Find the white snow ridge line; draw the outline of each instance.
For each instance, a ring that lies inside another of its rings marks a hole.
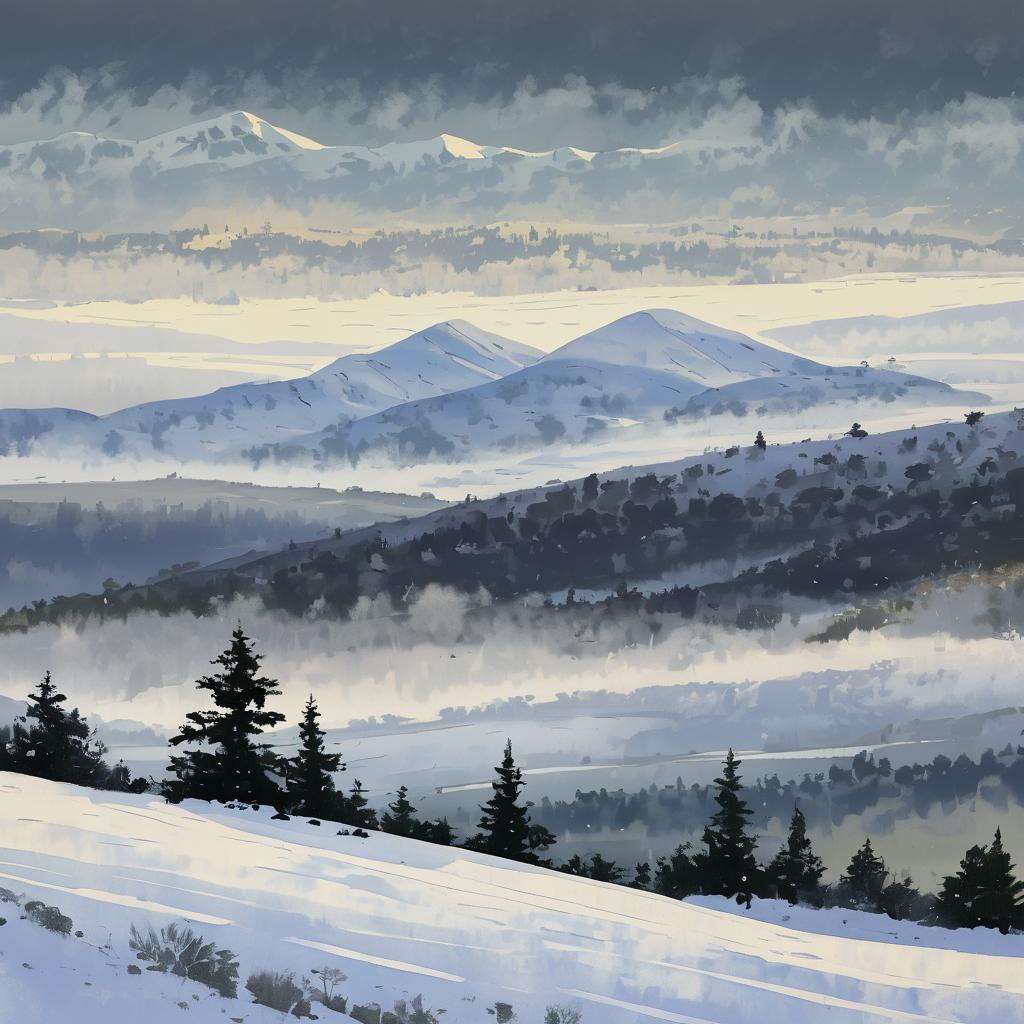
[[[329,944],[293,937],[286,938],[287,942],[341,957],[391,969],[457,983],[464,983],[466,978],[429,968],[400,961],[392,960]]]
[[[229,919],[174,907],[126,895],[113,894],[105,891],[79,887],[58,885],[3,872],[0,872],[0,878],[15,881],[25,885],[60,892],[90,900],[164,914],[174,915],[198,923],[220,926],[233,924]]]

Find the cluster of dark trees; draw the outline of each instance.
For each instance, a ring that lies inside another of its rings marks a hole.
[[[1004,933],[1024,926],[1024,881],[1018,880],[998,828],[990,845],[973,845],[966,853],[957,872],[945,878],[939,891],[934,897],[920,893],[910,877],[894,878],[866,838],[835,885],[823,886],[824,864],[813,851],[804,814],[795,807],[785,843],[769,864],[759,865],[754,854],[758,840],[749,827],[752,810],[744,797],[737,770],[740,763],[729,750],[721,777],[715,780],[717,808],[703,834],[704,851],[693,851],[689,844],[679,846],[671,856],[658,860],[654,881],[656,891],[678,898],[696,894],[719,894],[748,904],[753,896],[777,897],[814,906],[839,906],[885,913],[896,919],[908,919],[954,927],[993,927]]]
[[[191,712],[170,745],[183,751],[170,757],[169,777],[159,783],[131,779],[125,766],[107,767],[103,749],[76,708],[69,712],[47,673],[29,700],[29,707],[0,746],[0,767],[63,782],[141,792],[153,785],[169,800],[199,799],[237,806],[272,806],[280,819],[297,814],[318,825],[325,820],[353,826],[359,835],[369,828],[444,845],[455,845],[455,833],[447,821],[420,821],[404,786],[380,818],[370,809],[358,779],[347,795],[335,789],[334,775],[344,770],[340,754],[328,752],[314,697],[306,703],[294,757],[282,759],[263,738],[266,730],[282,723],[285,716],[268,708],[268,700],[281,694],[276,680],[261,674],[261,658],[239,624],[227,649],[212,662],[215,671],[197,681],[197,688],[208,693],[215,707]],[[840,905],[955,926],[1009,928],[1024,927],[1024,882],[1016,878],[998,829],[991,845],[973,845],[934,898],[920,894],[909,877],[890,880],[885,864],[866,839],[835,886],[822,886],[825,867],[812,848],[803,811],[795,806],[784,846],[766,866],[754,857],[758,840],[749,823],[753,815],[737,771],[741,763],[730,748],[714,786],[715,810],[704,829],[701,851],[684,844],[654,866],[638,863],[628,884],[677,898],[698,894],[727,896],[749,904],[753,897],[776,897],[817,906]],[[469,849],[520,862],[553,867],[547,852],[555,843],[555,834],[533,819],[523,796],[524,780],[508,741],[489,798],[481,807],[478,832],[463,843]],[[561,871],[606,882],[622,883],[626,872],[598,854],[587,859],[576,855],[560,866]]]
[[[880,823],[894,829],[898,821],[913,816],[924,819],[937,810],[951,814],[959,805],[980,799],[1003,811],[1014,801],[1024,807],[1024,746],[1007,745],[998,753],[989,748],[976,760],[963,753],[954,759],[939,753],[929,763],[902,765],[894,770],[886,757],[878,759],[864,750],[855,756],[849,769],[833,763],[826,773],[806,773],[799,779],[781,781],[777,773],[756,779],[749,788],[754,827],[767,830],[772,820],[785,820],[794,805],[799,802],[810,828],[838,827],[848,818],[886,804]],[[537,820],[557,834],[573,837],[643,826],[649,835],[668,835],[698,831],[713,799],[713,787],[694,783],[686,788],[680,776],[673,785],[635,791],[577,790],[572,800],[540,800],[534,813]]]
[[[112,509],[99,502],[91,508],[77,502],[65,501],[57,503],[0,502],[0,550],[18,552],[18,559],[39,568],[57,570],[81,590],[94,593],[105,579],[113,590],[130,581],[139,581],[224,557],[226,553],[241,552],[266,545],[283,547],[293,538],[305,539],[328,532],[328,524],[310,522],[293,513],[270,514],[260,509],[233,509],[207,502],[194,509],[164,505],[150,509],[124,504]],[[55,612],[68,603],[67,597],[38,595],[32,605],[21,607],[22,616],[45,617],[51,603]],[[9,584],[7,564],[0,564],[0,600],[22,602],[21,583]],[[13,620],[17,610],[12,606],[6,615]]]
[[[319,824],[325,820],[351,826],[359,833],[368,828],[443,845],[455,844],[455,833],[447,821],[418,819],[404,785],[380,817],[369,805],[364,788],[357,778],[348,793],[337,790],[334,775],[347,770],[339,754],[328,751],[316,701],[310,696],[300,724],[298,751],[290,758],[281,758],[265,740],[264,732],[284,722],[284,715],[267,707],[269,699],[280,695],[277,681],[260,673],[261,658],[240,626],[233,632],[230,646],[212,662],[215,671],[197,680],[196,687],[208,694],[214,707],[191,712],[170,745],[184,750],[171,756],[165,780],[133,779],[124,763],[111,767],[104,762],[105,749],[77,709],[65,710],[66,695],[58,692],[48,672],[28,698],[29,710],[9,728],[0,729],[0,769],[91,787],[140,792],[155,788],[171,803],[193,798],[236,806],[272,806],[281,819],[293,814]],[[524,783],[508,742],[493,785],[493,796],[482,807],[478,833],[463,843],[467,848],[528,863],[545,863],[540,854],[555,842],[552,833],[531,822],[528,806],[520,799]]]
[[[736,458],[761,458],[760,443],[741,454],[738,447],[688,466],[679,474],[601,480],[593,473],[578,484],[549,489],[542,499],[525,504],[522,495],[502,496],[488,503],[467,501],[457,525],[439,527],[392,545],[384,537],[346,536],[289,546],[244,568],[119,596],[118,609],[199,610],[215,599],[256,592],[268,607],[302,615],[314,602],[345,618],[360,597],[386,593],[397,608],[427,585],[438,584],[475,593],[483,586],[499,604],[526,594],[568,592],[566,600],[554,609],[575,629],[599,628],[603,618],[625,612],[642,614],[655,635],[669,618],[700,616],[746,628],[766,628],[781,620],[783,595],[876,597],[924,577],[971,567],[992,568],[1014,560],[1024,511],[1024,474],[1015,452],[996,449],[966,474],[957,467],[982,443],[975,412],[966,433],[951,430],[918,453],[916,434],[902,439],[905,487],[891,486],[885,460],[860,451],[825,452],[808,461],[803,475],[792,465],[777,473],[771,489],[744,498],[721,487]],[[738,556],[758,565],[732,580],[645,596],[631,590],[626,580],[656,578],[669,569]],[[575,596],[581,589],[618,586],[610,599],[589,603]],[[66,611],[84,615],[83,600],[68,599]],[[51,606],[42,615],[59,618],[61,606]],[[97,615],[109,609],[92,598]],[[856,423],[850,436],[867,433]]]
[[[18,717],[12,726],[0,726],[0,770],[18,772],[56,781],[112,790],[144,792],[149,784],[145,779],[133,779],[127,766],[120,762],[112,766],[105,762],[106,749],[77,708],[65,708],[67,698],[54,684],[47,671],[34,691],[27,696],[28,706],[25,715]]]
[[[807,479],[790,467],[777,474],[774,488],[762,495],[742,497],[723,489],[712,495],[709,480],[728,472],[728,464],[695,463],[676,476],[641,475],[631,480],[587,478],[577,487],[565,485],[522,509],[511,499],[490,503],[486,511],[468,506],[461,524],[424,533],[403,543],[324,551],[273,571],[267,604],[296,611],[321,598],[344,614],[360,593],[386,588],[395,602],[431,582],[472,591],[483,585],[499,602],[529,593],[601,588],[628,578],[655,578],[668,569],[740,554],[765,563],[730,582],[701,587],[706,600],[702,606],[695,591],[680,588],[660,598],[665,610],[688,616],[729,595],[875,595],[920,578],[969,566],[992,568],[1013,559],[1024,511],[1024,469],[1014,468],[1008,452],[1002,467],[991,457],[968,480],[954,480],[955,463],[966,450],[961,438],[953,437],[905,468],[906,487],[887,487],[885,463],[855,452],[841,460],[829,451],[818,458]],[[797,549],[797,553],[770,560],[772,553]],[[372,558],[377,569],[371,574],[365,568]]]

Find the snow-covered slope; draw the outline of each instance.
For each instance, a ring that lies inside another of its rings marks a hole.
[[[402,403],[464,389],[484,381],[496,380],[538,360],[540,353],[528,346],[479,329],[460,319],[434,325],[370,355],[348,355],[302,379],[225,387],[209,395],[182,401],[166,401],[124,410],[104,419],[104,427],[159,438],[159,446],[181,455],[197,455],[200,444],[214,453],[242,446],[287,442],[293,435],[319,430],[330,424],[346,423]]]
[[[286,443],[294,436],[353,421],[401,403],[464,389],[480,382],[496,380],[536,361],[542,354],[526,345],[481,330],[461,319],[431,326],[377,352],[345,356],[309,376],[292,380],[233,385],[199,397],[142,404],[98,418],[60,411],[0,412],[0,440],[5,436],[12,442],[38,437],[51,430],[66,441],[81,443],[114,455],[160,451],[182,457],[203,458],[256,445]]]
[[[653,473],[674,480],[671,494],[682,507],[698,491],[709,499],[723,493],[763,500],[773,492],[787,499],[810,487],[842,487],[848,500],[858,483],[889,491],[906,491],[911,482],[906,473],[911,466],[927,465],[932,486],[945,492],[974,478],[983,479],[996,468],[1008,472],[1024,457],[1024,417],[1019,411],[987,414],[975,429],[960,421],[943,421],[854,438],[848,435],[778,444],[769,436],[764,452],[750,444],[711,451],[681,459],[627,465],[596,473],[599,481],[630,480]],[[521,510],[568,486],[580,494],[584,480],[570,477],[563,483],[515,489],[498,496],[465,503],[454,503],[436,511],[343,534],[340,539],[300,543],[295,551],[263,552],[252,558],[231,560],[227,567],[242,574],[270,578],[276,570],[307,560],[329,549],[339,553],[381,537],[393,546],[430,532],[454,528],[482,514],[488,518],[507,515],[510,500]],[[647,592],[686,582],[700,586],[706,581],[670,573],[666,580],[638,581]],[[836,469],[859,456],[882,467],[880,475],[856,469],[851,477]],[[791,552],[764,550],[764,560]],[[196,579],[205,579],[205,570],[197,570]],[[609,576],[609,592],[618,579]],[[727,567],[731,576],[737,565]]]
[[[719,387],[743,380],[775,375],[818,374],[826,369],[822,364],[762,343],[736,332],[724,329],[670,309],[651,309],[632,314],[571,341],[546,358],[546,362],[623,363],[671,374],[703,388]]]
[[[639,424],[660,425],[667,410],[683,410],[694,415],[769,406],[788,411],[836,401],[874,400],[892,402],[910,397],[915,404],[948,403],[956,393],[951,387],[919,377],[861,367],[830,367],[670,310],[658,309],[634,313],[566,344],[534,364],[495,382],[439,397],[407,403],[349,425],[295,441],[298,446],[330,456],[358,457],[370,449],[380,449],[403,461],[429,456],[453,459],[470,458],[489,449],[529,448],[588,440],[610,428]],[[981,396],[964,394],[962,401],[982,401]]]
[[[539,1022],[550,1004],[576,1006],[587,1024],[635,1024],[662,1020],[682,1024],[864,1024],[870,1022],[1010,1022],[1024,1019],[1024,980],[1019,969],[1024,940],[988,932],[947,932],[855,913],[791,912],[783,905],[758,903],[750,914],[722,901],[688,903],[394,837],[337,836],[333,827],[270,820],[269,813],[190,803],[175,808],[158,799],[87,791],[15,775],[0,775],[0,887],[59,908],[83,935],[59,937],[24,919],[10,902],[0,906],[0,1023],[31,1024],[72,1019],[85,1024],[130,1020],[265,1021],[287,1019],[251,1005],[243,983],[253,970],[288,970],[316,981],[312,968],[337,967],[349,977],[339,988],[352,1004],[383,1003],[422,994],[424,1004],[451,1024],[486,1024],[496,1001],[511,1004],[521,1024]],[[184,922],[240,960],[240,998],[224,1000],[201,985],[149,972],[130,974],[129,927]],[[321,1021],[349,1019],[316,1005]]]
[[[111,456],[160,454],[181,459],[357,460],[370,451],[407,463],[426,458],[460,460],[496,451],[523,450],[588,441],[615,427],[663,427],[666,413],[687,416],[769,410],[788,412],[831,403],[865,401],[914,404],[982,403],[985,399],[921,377],[864,367],[830,367],[668,309],[634,313],[574,340],[540,359],[539,351],[455,320],[436,325],[374,354],[346,356],[310,376],[295,380],[231,386],[204,396],[135,406],[101,418],[0,412],[0,427],[19,452],[37,439],[52,453],[77,444]]]

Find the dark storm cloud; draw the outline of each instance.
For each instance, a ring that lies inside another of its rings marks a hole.
[[[544,88],[573,73],[595,83],[612,81],[637,89],[663,88],[687,76],[742,77],[751,95],[766,106],[810,98],[823,113],[863,114],[877,108],[933,106],[965,94],[1010,95],[1018,88],[1024,45],[1024,6],[1011,0],[774,0],[713,0],[312,0],[25,0],[5,3],[0,32],[0,78],[3,98],[10,103],[55,65],[78,73],[115,64],[121,71],[105,87],[132,88],[140,104],[163,85],[179,85],[197,72],[213,93],[207,100],[228,102],[236,84],[258,71],[272,86],[301,71],[328,85],[334,79],[356,80],[365,88],[407,88],[430,78],[441,92],[481,98],[511,89],[528,76]],[[95,102],[103,101],[103,87],[96,87]]]

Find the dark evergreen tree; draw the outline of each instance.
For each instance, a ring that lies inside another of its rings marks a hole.
[[[935,897],[923,896],[913,883],[912,877],[908,874],[901,878],[895,878],[882,889],[879,902],[880,909],[891,918],[898,920],[921,920],[929,916]]]
[[[293,814],[322,819],[332,819],[337,812],[338,800],[333,774],[345,770],[340,754],[327,753],[324,743],[325,734],[319,725],[320,715],[314,698],[311,694],[304,710],[303,720],[299,727],[300,744],[298,752],[287,762],[287,785],[289,809]]]
[[[88,724],[76,708],[67,711],[63,706],[67,699],[52,682],[51,675],[48,670],[35,690],[28,695],[28,711],[14,722],[7,761],[10,770],[54,781],[87,786],[104,787],[109,781],[109,770],[102,759],[106,749],[95,737]]]
[[[588,872],[586,862],[579,854],[573,854],[566,862],[559,867],[559,871],[579,877],[588,877]]]
[[[730,748],[724,761],[723,775],[715,780],[717,791],[715,800],[719,808],[704,831],[703,840],[707,847],[707,853],[698,859],[698,867],[702,869],[702,888],[705,893],[748,898],[759,889],[759,871],[753,853],[758,840],[747,832],[748,820],[752,812],[742,796],[741,778],[736,771],[741,763]]]
[[[191,798],[283,806],[287,801],[275,775],[283,772],[282,760],[267,745],[256,740],[264,730],[280,723],[284,716],[265,707],[268,698],[280,695],[276,681],[259,674],[261,656],[254,653],[251,641],[239,625],[233,632],[231,645],[211,663],[220,670],[197,681],[196,686],[212,695],[217,710],[190,712],[181,731],[169,741],[174,746],[189,743],[202,744],[202,748],[171,757],[169,771],[175,778],[162,784],[165,796],[174,801]]]
[[[592,856],[589,868],[589,877],[595,880],[610,883],[619,883],[623,876],[623,871],[613,862],[602,857],[598,852]]]
[[[763,451],[767,448],[767,443],[762,431],[758,430],[755,438],[754,445]]]
[[[338,820],[353,827],[363,829],[377,829],[379,825],[376,813],[369,806],[361,781],[356,778],[349,794],[339,800]]]
[[[676,899],[680,899],[699,893],[701,889],[698,867],[690,853],[690,844],[679,845],[669,857],[660,857],[656,864],[654,880],[654,892]]]
[[[425,838],[424,824],[416,818],[413,806],[408,799],[407,787],[401,785],[394,801],[388,805],[387,811],[380,817],[380,827],[382,831],[391,834],[410,838],[414,837]]]
[[[634,879],[629,883],[631,887],[645,890],[650,888],[652,879],[651,874],[651,865],[647,862],[638,862],[634,870]]]
[[[942,920],[957,927],[995,927],[1004,934],[1012,927],[1020,925],[1024,916],[1022,897],[1024,882],[1016,879],[1009,854],[1003,849],[1001,831],[997,829],[991,847],[974,845],[967,852],[956,875],[946,877],[936,900],[937,912]]]
[[[800,808],[795,808],[786,842],[766,870],[767,881],[773,885],[779,898],[786,899],[793,905],[800,899],[814,902],[819,894],[820,880],[825,870],[821,860],[814,854],[810,840],[807,835],[805,817]]]
[[[424,823],[424,839],[437,845],[450,846],[455,844],[456,833],[446,818],[442,818],[436,821]]]
[[[621,882],[623,872],[614,862],[607,860],[598,853],[591,856],[589,861],[578,854],[574,854],[564,864],[559,867],[559,871],[577,876],[603,882],[616,884]]]
[[[868,837],[854,855],[846,871],[841,877],[840,883],[855,904],[865,904],[876,909],[880,908],[881,896],[886,880],[887,872],[884,860],[874,852]]]
[[[555,843],[555,838],[545,827],[531,824],[528,805],[520,802],[519,797],[524,784],[521,771],[514,763],[510,739],[506,744],[502,764],[495,768],[498,778],[492,782],[493,796],[481,809],[480,832],[468,844],[471,848],[496,856],[512,860],[535,864],[544,863],[538,854]]]

